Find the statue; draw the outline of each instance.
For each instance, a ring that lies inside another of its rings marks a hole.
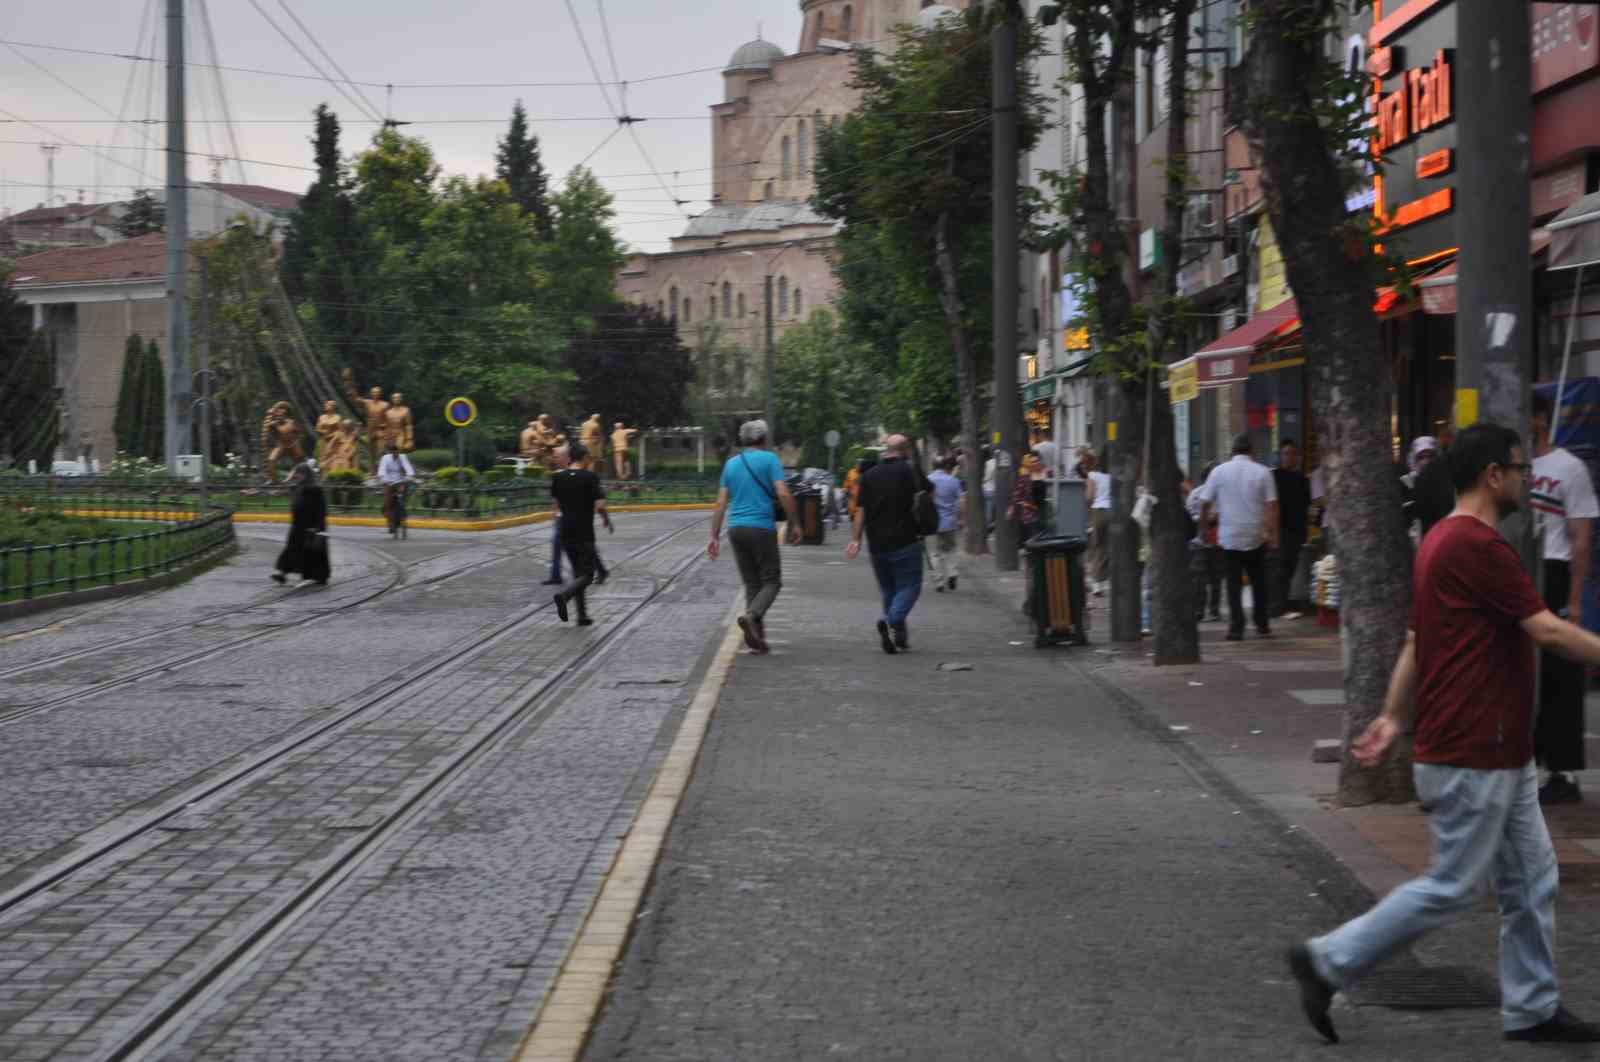
[[[336,430],[323,443],[321,462],[324,472],[352,471],[358,470],[359,428],[355,421],[349,418],[344,418],[339,420]]]
[[[336,402],[329,400],[324,403],[323,412],[315,423],[315,433],[318,439],[317,452],[320,461],[325,465],[327,461],[325,454],[326,448],[338,430],[342,419],[338,413]]]
[[[290,404],[286,401],[280,401],[269,409],[263,422],[261,441],[264,456],[263,465],[269,483],[276,483],[279,460],[288,460],[293,466],[306,459],[301,445],[302,429],[292,416]]]
[[[580,432],[580,440],[583,446],[597,459],[601,456],[603,443],[603,428],[600,416],[596,412],[581,425]]]
[[[395,392],[391,396],[387,409],[384,414],[386,425],[385,441],[396,443],[401,454],[408,453],[414,449],[414,425],[412,415],[400,392]]]
[[[611,436],[612,456],[616,478],[620,480],[632,479],[632,467],[627,458],[627,452],[633,436],[638,434],[638,430],[625,427],[623,421],[614,422],[614,427]]]
[[[371,468],[376,469],[385,443],[387,428],[386,414],[390,404],[383,399],[381,387],[372,387],[368,396],[363,397],[356,386],[352,370],[345,369],[342,378],[348,394],[356,409],[365,413],[367,440]]]

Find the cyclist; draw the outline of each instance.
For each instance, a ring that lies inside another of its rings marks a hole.
[[[416,473],[408,458],[400,452],[397,441],[390,441],[379,464],[378,478],[384,489],[384,514],[388,523],[389,535],[405,538],[405,494]]]

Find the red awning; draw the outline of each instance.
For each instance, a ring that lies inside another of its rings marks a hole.
[[[1267,310],[1259,312],[1244,324],[1223,335],[1196,353],[1201,356],[1214,356],[1252,353],[1261,343],[1298,320],[1298,313],[1295,300],[1290,298]]]

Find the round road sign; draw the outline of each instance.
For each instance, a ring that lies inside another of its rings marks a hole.
[[[445,415],[447,420],[453,427],[464,428],[474,422],[477,416],[477,409],[471,398],[457,397],[447,401],[445,408]]]
[[[841,439],[840,433],[836,430],[829,430],[824,437],[824,444],[831,448],[837,447]]]

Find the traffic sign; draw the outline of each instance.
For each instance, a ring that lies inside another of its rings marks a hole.
[[[477,409],[474,402],[470,398],[462,397],[456,397],[447,402],[445,408],[445,415],[447,420],[454,428],[465,428],[474,422],[477,416]]]
[[[825,445],[831,449],[837,447],[841,440],[840,433],[836,430],[829,430],[824,437]]]

